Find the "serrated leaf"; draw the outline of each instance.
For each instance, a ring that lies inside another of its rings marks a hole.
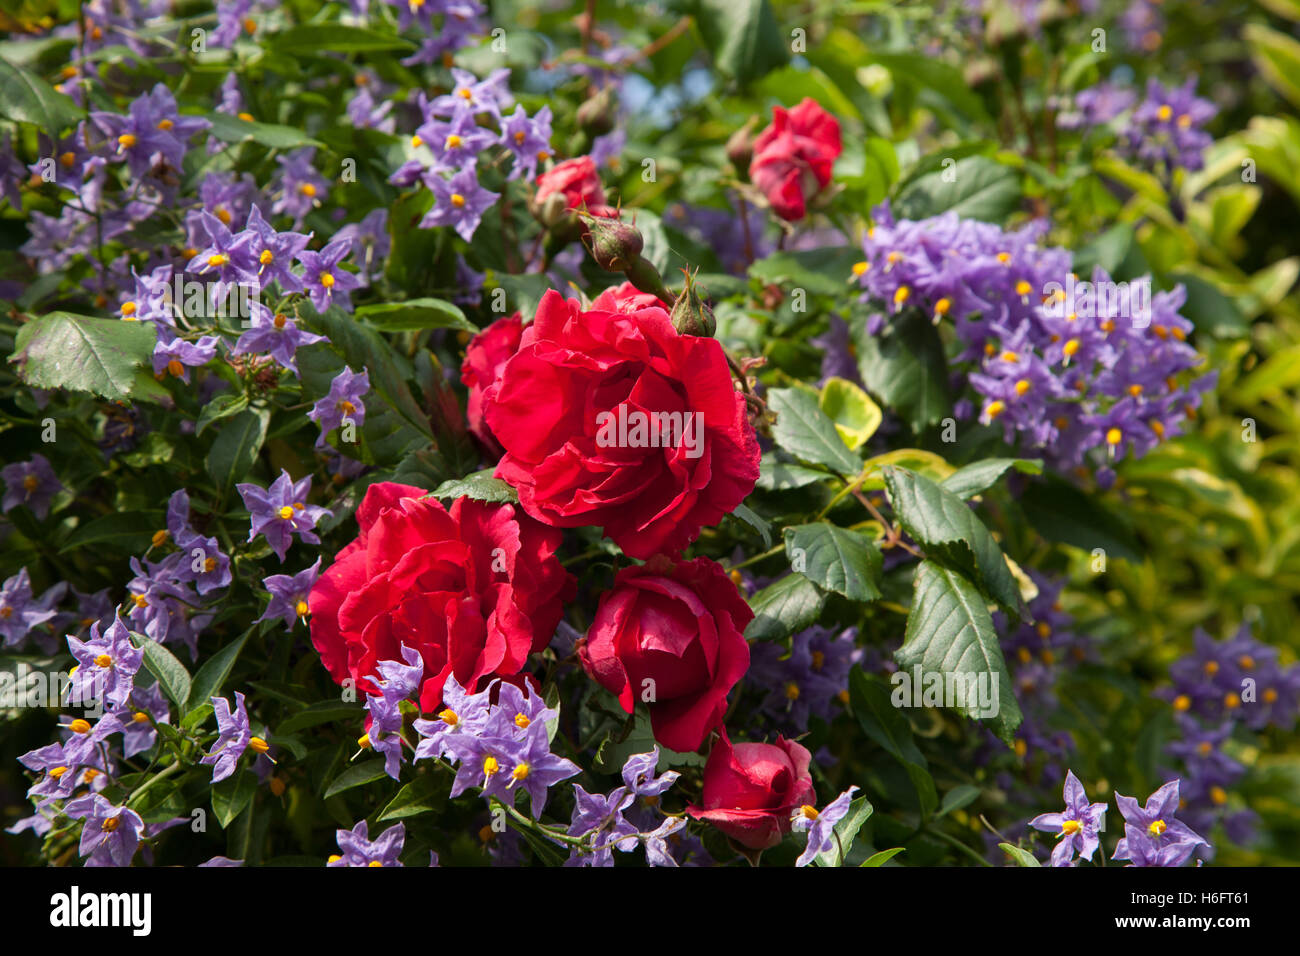
[[[900,526],[925,549],[927,557],[967,575],[1010,613],[1019,614],[1019,590],[999,546],[985,526],[960,497],[928,479],[908,470],[890,466],[884,472],[887,492]]]
[[[766,285],[777,285],[787,289],[803,288],[808,294],[839,297],[843,296],[855,262],[862,258],[862,249],[846,246],[822,249],[777,252],[753,262],[747,270],[750,277]]]
[[[431,497],[452,499],[462,497],[493,503],[518,503],[518,497],[515,489],[503,480],[493,477],[491,473],[493,469],[486,469],[461,478],[444,481],[430,495]]]
[[[824,607],[826,595],[802,574],[790,573],[753,595],[749,600],[755,616],[746,629],[745,636],[748,640],[779,640],[814,623]]]
[[[183,712],[185,704],[188,699],[191,685],[191,678],[186,668],[167,648],[143,634],[130,632],[131,641],[144,652],[144,665],[156,678],[169,699]]]
[[[8,362],[17,366],[19,376],[29,385],[45,389],[64,388],[87,392],[116,401],[126,401],[142,389],[137,376],[150,360],[157,335],[149,323],[132,323],[61,312],[54,312],[28,322],[21,327],[15,339],[15,350]]]
[[[756,484],[758,488],[769,491],[781,491],[799,488],[832,477],[829,473],[794,463],[779,460],[774,453],[768,452],[763,455],[760,462],[760,472]]]
[[[200,436],[211,425],[218,421],[237,414],[248,408],[249,402],[248,397],[244,394],[220,393],[205,405],[201,411],[196,423],[195,435]]]
[[[941,487],[964,499],[978,495],[994,485],[1007,471],[1013,469],[1024,474],[1038,475],[1042,473],[1042,461],[1034,459],[1019,459],[995,458],[979,461],[959,468],[941,482]]]
[[[758,532],[762,540],[765,549],[771,547],[772,541],[770,525],[766,520],[742,503],[733,510],[732,515],[747,524]]]
[[[784,534],[786,550],[794,568],[820,587],[837,592],[854,601],[867,602],[879,599],[882,557],[872,540],[865,535],[825,522],[818,522],[786,528]]]
[[[0,59],[0,115],[14,121],[31,123],[55,135],[74,125],[84,116],[84,112],[73,99],[59,92],[39,76],[4,59]]]
[[[965,677],[965,700],[951,702],[968,717],[987,720],[999,737],[1010,743],[1022,717],[990,613],[983,597],[972,583],[955,570],[926,560],[918,566],[914,580],[914,595],[903,644],[893,655],[903,671],[919,666],[921,675],[942,674],[946,685],[949,674]],[[992,697],[993,713],[986,713],[973,690],[981,685]],[[912,694],[919,699],[923,689],[913,685]],[[971,684],[972,678],[984,683]]]
[[[413,331],[450,328],[474,333],[479,330],[468,321],[460,308],[452,303],[437,298],[419,298],[398,302],[379,303],[356,308],[357,317],[384,331]]]
[[[845,444],[839,436],[834,424],[818,407],[818,398],[813,394],[797,388],[769,389],[768,406],[779,415],[777,421],[772,427],[773,436],[778,445],[791,454],[805,461],[825,465],[844,475],[856,475],[861,467],[861,461]]]
[[[832,422],[846,446],[856,452],[875,432],[883,420],[883,414],[879,406],[859,386],[843,378],[833,377],[827,380],[821,391],[819,406]]]
[[[946,168],[918,177],[901,190],[894,204],[895,217],[916,220],[932,217],[949,211],[956,212],[961,218],[1001,224],[1018,205],[1021,197],[1020,177],[1016,170],[983,156],[971,156],[957,161]]]

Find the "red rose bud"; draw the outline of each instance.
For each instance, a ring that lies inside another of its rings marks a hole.
[[[751,117],[745,125],[735,131],[729,138],[725,146],[726,155],[736,170],[739,177],[747,178],[754,147],[754,129],[758,121],[758,117]]]
[[[612,589],[602,596],[591,626],[577,652],[586,672],[617,698],[624,710],[631,714],[639,703],[647,706],[655,740],[672,751],[687,752],[700,748],[712,730],[721,726],[727,703],[727,694],[747,671],[751,655],[743,631],[754,614],[722,567],[708,557],[677,563],[660,553],[644,565],[623,568],[617,573]]]
[[[711,310],[696,293],[692,274],[687,272],[685,285],[681,294],[677,297],[670,315],[675,329],[682,334],[712,338],[716,330],[716,320]]]
[[[841,135],[838,121],[810,98],[806,98],[789,112],[779,106],[773,107],[773,122],[757,137],[749,170],[750,181],[763,192],[776,215],[788,221],[797,221],[806,215],[808,201],[831,182],[833,163],[842,151]]]
[[[583,241],[598,265],[608,272],[626,272],[639,257],[645,242],[635,225],[618,220],[587,215],[582,217],[586,226]]]
[[[737,843],[752,850],[763,850],[778,844],[791,829],[791,814],[800,806],[815,803],[815,793],[809,772],[810,752],[800,744],[779,737],[774,744],[752,743],[731,744],[725,732],[715,743],[704,768],[701,804],[687,807],[686,812],[694,818],[708,821]]]

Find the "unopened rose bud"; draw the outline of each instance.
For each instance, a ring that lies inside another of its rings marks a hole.
[[[726,155],[742,179],[747,179],[754,146],[754,135],[753,131],[758,121],[758,116],[750,118],[745,125],[735,131],[728,139],[725,147]]]
[[[588,137],[593,138],[606,134],[615,127],[615,113],[614,88],[610,85],[583,102],[578,109],[576,115],[577,124]]]
[[[535,216],[544,227],[550,229],[563,223],[570,218],[566,196],[559,192],[553,192],[546,196],[544,200],[535,208]]]
[[[587,231],[582,239],[598,265],[608,272],[626,272],[639,257],[644,246],[642,235],[634,225],[615,219],[596,217],[586,217]]]
[[[684,289],[676,301],[670,314],[674,327],[680,334],[704,337],[712,337],[716,330],[716,320],[711,310],[697,294],[692,277],[688,272]]]

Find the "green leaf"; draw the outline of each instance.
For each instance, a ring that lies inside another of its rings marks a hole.
[[[814,623],[824,607],[826,596],[815,584],[801,574],[792,573],[781,578],[752,596],[748,602],[756,615],[745,630],[747,640],[773,640],[782,639]]]
[[[461,309],[452,303],[437,298],[418,298],[399,302],[380,303],[357,307],[355,315],[378,328],[390,332],[449,328],[476,333],[478,328],[468,321]]]
[[[950,415],[951,403],[948,381],[948,369],[942,340],[932,321],[917,309],[909,308],[894,316],[879,335],[867,335],[865,321],[858,315],[850,324],[857,350],[859,371],[866,388],[886,406],[900,414],[914,431],[918,432]]]
[[[988,530],[962,498],[932,481],[906,469],[891,467],[884,470],[887,494],[903,529],[925,549],[927,557],[969,576],[987,594],[1011,613],[1016,614],[1019,608],[1019,590],[999,546]]]
[[[860,471],[861,461],[844,443],[831,420],[818,408],[818,399],[813,393],[794,388],[768,390],[768,406],[779,415],[772,429],[773,437],[779,446],[804,461],[828,466],[843,475],[855,475]]]
[[[987,112],[978,94],[973,91],[959,69],[932,56],[915,53],[873,53],[869,54],[871,60],[889,69],[897,82],[915,82],[944,98],[971,120],[987,119]]]
[[[272,35],[269,41],[270,50],[283,53],[317,54],[323,51],[352,53],[358,52],[405,51],[413,50],[414,46],[410,41],[398,36],[373,30],[330,23],[316,23],[294,26]]]
[[[965,698],[957,708],[968,717],[988,720],[999,737],[1010,743],[1022,716],[1014,695],[1013,686],[985,600],[974,586],[957,571],[926,560],[918,566],[914,580],[914,595],[903,644],[893,655],[902,670],[919,666],[922,675],[937,674],[943,675],[956,674],[967,678]],[[968,679],[981,678],[985,681],[983,686],[995,695],[994,713],[984,714]],[[922,688],[913,686],[912,693],[918,698]]]
[[[346,720],[359,722],[365,717],[365,712],[360,706],[334,701],[323,701],[312,705],[294,714],[276,726],[277,734],[286,735],[320,724]]]
[[[874,854],[861,864],[861,867],[881,867],[887,862],[895,856],[904,851],[904,847],[897,847],[878,852]]]
[[[771,529],[768,521],[748,507],[742,503],[733,510],[732,516],[744,522],[760,534],[765,549],[770,548],[772,544]]]
[[[953,211],[963,218],[1001,224],[1020,203],[1021,195],[1020,177],[1014,169],[983,156],[971,156],[956,161],[946,168],[918,177],[902,189],[894,204],[896,218],[918,220]]]
[[[937,792],[925,758],[914,741],[910,724],[901,711],[892,705],[889,688],[878,678],[870,677],[857,666],[850,673],[849,685],[851,707],[866,736],[901,763],[913,784],[922,816],[929,818],[937,804]]]
[[[265,440],[270,414],[266,409],[247,409],[239,413],[221,428],[209,451],[206,461],[207,470],[218,487],[225,491],[231,490],[237,482],[246,476],[255,462]]]
[[[999,847],[1020,867],[1041,867],[1041,863],[1029,852],[1011,844],[1007,843],[999,843]]]
[[[46,389],[63,388],[88,392],[114,401],[125,401],[147,389],[138,376],[149,362],[156,340],[155,330],[148,323],[124,322],[55,311],[24,324],[16,336],[14,353],[8,361],[18,367],[19,376],[29,385]],[[145,380],[156,387],[156,383],[145,373]]]
[[[961,784],[946,793],[937,815],[942,816],[968,805],[978,798],[982,792],[979,787],[968,784]]]
[[[446,804],[446,797],[439,792],[436,777],[430,773],[423,773],[411,782],[403,786],[381,811],[377,819],[380,822],[404,819],[444,808]]]
[[[856,835],[872,814],[873,808],[866,796],[852,799],[847,814],[834,826],[835,844],[831,849],[817,855],[814,860],[818,866],[829,867],[842,866],[853,846]]]
[[[756,484],[758,488],[768,491],[783,491],[803,487],[832,477],[829,473],[778,459],[773,452],[764,453],[760,462],[760,472]]]
[[[238,656],[247,640],[255,629],[255,625],[234,641],[221,649],[204,663],[194,676],[187,696],[186,711],[191,711],[209,702],[210,698],[218,694],[223,683],[228,676]]]
[[[218,421],[237,414],[249,407],[249,401],[247,395],[240,393],[221,393],[216,396],[203,407],[197,420],[194,434],[199,437],[207,427]]]
[[[1188,297],[1179,312],[1193,323],[1198,331],[1203,331],[1217,338],[1237,338],[1247,335],[1249,324],[1234,298],[1223,293],[1213,282],[1185,271],[1175,271],[1168,273],[1169,282],[1185,285]]]
[[[257,792],[257,778],[250,770],[239,770],[234,775],[213,785],[211,800],[212,808],[217,821],[224,831],[252,802]]]
[[[883,413],[877,404],[856,384],[843,378],[830,377],[822,388],[819,404],[820,408],[835,425],[837,431],[847,447],[855,451],[873,435],[883,420]]]
[[[1048,475],[1044,480],[1035,482],[1019,497],[1019,503],[1031,525],[1048,540],[1067,544],[1089,551],[1100,548],[1109,556],[1134,561],[1140,560],[1140,546],[1129,525],[1095,499],[1064,480]]]
[[[882,595],[880,589],[882,557],[871,538],[863,534],[839,527],[828,522],[819,522],[786,528],[784,534],[786,550],[794,568],[820,587],[837,592],[854,601],[867,602],[879,599]]]
[[[503,480],[493,477],[491,468],[467,475],[463,478],[444,481],[431,493],[430,497],[455,499],[462,496],[481,501],[496,503],[518,503],[518,498],[515,489]]]
[[[364,785],[386,777],[385,762],[384,758],[373,758],[353,765],[335,777],[323,795],[323,799],[328,799],[349,789]]]
[[[843,297],[852,276],[852,265],[862,258],[862,249],[853,247],[837,247],[824,249],[776,252],[749,265],[748,275],[766,285],[773,284],[787,289],[801,288],[810,294],[837,297]]]
[[[980,461],[961,467],[941,482],[941,487],[961,498],[970,498],[983,492],[994,485],[1007,471],[1012,469],[1025,474],[1038,475],[1042,473],[1042,462],[1035,459],[992,458]]]
[[[1257,23],[1244,25],[1242,32],[1254,62],[1265,80],[1294,106],[1300,106],[1300,42],[1290,36]]]
[[[695,0],[693,7],[695,21],[719,71],[734,78],[742,87],[789,61],[790,53],[787,38],[780,29],[768,0]]]
[[[92,545],[111,548],[132,553],[144,552],[150,545],[153,534],[162,527],[162,517],[159,513],[132,511],[110,513],[80,525],[68,535],[59,550],[63,553]]]
[[[0,115],[14,121],[31,123],[55,135],[74,125],[83,118],[84,112],[71,98],[57,91],[42,78],[4,59],[0,59]]]
[[[183,712],[191,686],[191,677],[182,663],[164,646],[156,642],[146,635],[135,632],[130,632],[131,641],[143,651],[145,668],[154,675],[169,699]]]
[[[308,146],[320,148],[324,144],[294,127],[277,124],[245,120],[223,113],[209,111],[203,115],[212,122],[211,134],[219,140],[226,143],[254,142],[272,149],[285,150]]]

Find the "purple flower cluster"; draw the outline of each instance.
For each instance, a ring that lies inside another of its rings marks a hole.
[[[412,66],[423,64],[448,66],[455,51],[471,44],[471,37],[487,33],[486,7],[477,0],[387,0],[388,4],[397,8],[399,28],[403,30],[418,29],[422,34],[417,52],[401,61],[404,65]],[[354,7],[360,7],[363,14],[371,0],[352,0]]]
[[[655,776],[659,755],[657,746],[650,752],[632,755],[626,761],[621,772],[624,783],[607,794],[591,794],[578,784],[573,785],[575,806],[567,832],[569,836],[583,839],[584,843],[573,847],[565,867],[605,867],[614,865],[613,851],[632,852],[639,844],[644,846],[648,865],[675,867],[690,855],[703,855],[703,848],[698,842],[685,840],[680,832],[686,825],[685,817],[664,815],[657,811],[659,798],[680,776],[672,771]]]
[[[1145,98],[1134,110],[1124,134],[1124,147],[1147,166],[1167,172],[1178,166],[1195,172],[1203,167],[1202,153],[1214,140],[1202,127],[1217,114],[1217,108],[1211,102],[1194,96],[1197,79],[1193,75],[1180,87],[1167,88],[1154,79],[1148,81]]]
[[[341,829],[336,831],[337,842],[341,853],[330,857],[326,865],[330,867],[401,867],[400,856],[404,845],[405,835],[404,824],[399,822],[385,830],[372,841],[369,837],[368,824],[362,819],[350,831]],[[437,865],[435,855],[433,865]]]
[[[1081,469],[1090,454],[1104,450],[1103,463],[1122,457],[1131,450],[1136,458],[1181,430],[1215,380],[1214,373],[1193,377],[1202,357],[1186,341],[1193,327],[1179,312],[1187,296],[1183,286],[1150,295],[1149,279],[1116,284],[1099,268],[1086,283],[1073,274],[1068,250],[1040,245],[1044,226],[1040,223],[1012,232],[950,213],[919,221],[895,220],[886,203],[874,211],[875,224],[864,239],[865,260],[854,267],[866,301],[882,305],[889,316],[916,308],[935,321],[950,320],[963,349],[959,358],[968,371],[967,379],[980,401],[979,420],[1002,425],[1005,439],[1028,454],[1042,455],[1057,469]],[[1104,463],[1097,476],[1104,485],[1113,480],[1113,470]],[[867,326],[873,335],[886,320],[878,315]],[[963,399],[957,413],[968,416],[976,411]]]
[[[465,70],[453,69],[454,86],[450,93],[429,98],[421,94],[418,104],[423,118],[410,141],[414,155],[390,177],[390,182],[405,187],[421,183],[434,194],[434,205],[419,223],[424,228],[449,226],[468,242],[475,233],[485,211],[495,204],[500,195],[484,188],[478,180],[477,165],[480,154],[488,148],[503,147],[513,158],[509,180],[535,177],[538,163],[550,157],[551,111],[545,106],[530,118],[519,106],[508,117],[504,112],[513,100],[506,84],[510,71],[502,68],[481,81]]]
[[[1171,702],[1176,712],[1192,714],[1209,722],[1231,719],[1257,731],[1272,726],[1288,732],[1295,726],[1300,700],[1300,663],[1286,668],[1279,665],[1277,649],[1252,637],[1249,624],[1243,624],[1234,637],[1218,642],[1200,628],[1194,634],[1193,652],[1170,665],[1171,686],[1159,690],[1158,694]]]
[[[769,641],[757,642],[751,646],[751,664],[745,680],[764,694],[759,708],[781,731],[800,732],[806,730],[812,715],[828,722],[835,717],[835,706],[847,691],[849,672],[862,659],[863,653],[856,645],[857,628],[848,628],[837,635],[827,628],[815,625],[794,635],[788,655],[782,644]]]
[[[39,599],[35,596],[28,571],[25,567],[0,584],[0,645],[7,649],[18,647],[33,629],[52,621],[58,615],[54,608],[66,591],[66,584],[60,583],[49,589]]]
[[[512,807],[517,789],[528,793],[532,817],[537,818],[545,807],[548,788],[581,772],[575,763],[550,753],[550,740],[559,711],[548,708],[537,694],[526,694],[512,683],[496,682],[478,694],[468,692],[450,675],[443,690],[443,709],[434,720],[417,720],[413,727],[422,738],[415,750],[414,759],[445,759],[458,765],[450,796],[455,798],[472,786],[480,788],[485,799],[495,798]]]

